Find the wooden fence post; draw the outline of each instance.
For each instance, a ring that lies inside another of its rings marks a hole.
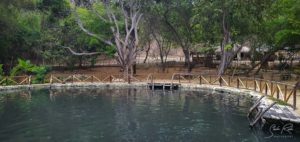
[[[257,84],[256,83],[256,82],[255,78],[253,82],[254,84],[254,91],[256,91]]]
[[[129,74],[128,76],[128,84],[132,83],[131,82],[131,78]]]
[[[151,88],[153,92],[154,90],[154,76],[152,74],[151,78],[152,88]]]
[[[271,92],[272,98],[274,94],[273,93],[273,82],[271,80]]]
[[[265,95],[269,94],[268,93],[268,89],[267,82],[265,82]]]
[[[28,78],[28,84],[31,85],[31,74]]]
[[[202,76],[200,76],[199,80],[200,82],[200,86],[202,83]]]
[[[53,75],[51,73],[50,78],[50,82],[49,80],[50,84],[53,84]]]
[[[259,88],[259,92],[262,92],[262,80],[260,80]]]
[[[228,86],[230,87],[231,83],[231,77],[229,76]]]
[[[109,78],[110,82],[111,84],[112,82],[112,78],[111,74]]]
[[[287,85],[285,85],[284,100],[284,101],[288,101],[286,100],[287,98]]]
[[[74,82],[74,75],[72,75],[71,79],[72,85]]]
[[[221,87],[222,85],[222,76],[219,77],[219,83]]]
[[[94,76],[92,74],[91,79],[91,83],[95,82],[94,81]]]
[[[276,98],[279,99],[279,87],[277,85],[277,94]]]
[[[241,87],[240,86],[239,77],[237,77],[237,88]]]
[[[295,110],[297,106],[296,107],[296,102],[297,98],[296,97],[297,91],[296,87],[293,94],[293,106],[294,110]]]

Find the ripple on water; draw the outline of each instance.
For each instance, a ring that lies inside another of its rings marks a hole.
[[[262,136],[253,134],[248,130],[248,122],[246,116],[248,110],[252,103],[248,97],[224,93],[204,91],[175,91],[171,92],[155,91],[154,92],[141,89],[87,89],[83,90],[78,89],[74,90],[55,90],[50,100],[49,90],[35,90],[31,92],[31,100],[24,97],[18,97],[19,93],[0,95],[0,141],[10,142],[21,141],[28,141],[32,142],[39,141],[47,142],[54,141],[69,141],[73,142],[90,141],[147,141],[151,142],[156,141],[214,141],[254,141],[256,136],[260,138]]]

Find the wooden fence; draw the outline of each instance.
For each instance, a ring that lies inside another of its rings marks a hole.
[[[256,78],[250,78],[234,76],[223,76],[205,75],[187,74],[177,73],[172,75],[172,83],[185,83],[202,84],[215,85],[222,86],[235,87],[233,88],[252,90],[261,93],[265,95],[282,101],[290,105],[295,109],[296,109],[297,101],[297,90],[300,89],[295,87],[297,86],[284,83],[267,80]]]
[[[232,76],[220,76],[200,74],[180,73],[175,73],[171,79],[171,83],[182,83],[203,84],[224,86],[233,87],[235,88],[252,90],[282,101],[292,106],[295,110],[297,106],[297,88],[293,85],[267,80],[255,78],[251,78]],[[142,82],[153,83],[160,80],[157,80],[153,74],[145,75],[137,75],[140,77],[128,76],[124,76],[123,74],[107,75],[109,74],[93,75],[88,75],[74,74],[72,75],[50,75],[46,77],[43,81],[38,83],[44,84],[49,83],[51,84],[56,83],[63,83],[61,84],[70,83],[86,82],[93,83],[106,83],[121,82],[125,83],[138,82]],[[29,85],[37,82],[34,82],[36,76],[17,76],[13,77],[5,77],[0,80],[0,85]]]

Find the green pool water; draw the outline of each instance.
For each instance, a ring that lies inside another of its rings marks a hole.
[[[266,134],[258,130],[251,130],[246,116],[249,109],[253,103],[250,97],[241,95],[206,91],[154,91],[143,89],[87,89],[53,90],[42,89],[44,90],[22,91],[15,93],[0,93],[0,141],[3,142],[160,142],[226,142],[281,141],[299,141],[298,136],[284,137],[275,137],[267,138],[269,134]]]

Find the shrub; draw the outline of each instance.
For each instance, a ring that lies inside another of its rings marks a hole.
[[[299,67],[295,67],[294,69],[294,73],[300,75],[300,65]]]
[[[35,73],[35,77],[32,83],[43,83],[45,79],[45,77],[47,74],[49,70],[47,67],[43,66],[36,66],[32,68],[31,71],[34,75]]]
[[[35,77],[32,81],[32,83],[42,83],[44,81],[45,77],[49,70],[50,69],[45,66],[37,66],[29,62],[31,61],[27,60],[18,59],[18,64],[11,70],[10,75],[12,77],[16,76],[17,75],[27,74],[28,75],[35,75]]]
[[[0,64],[0,82],[4,76],[3,66],[4,65]]]
[[[31,69],[34,65],[31,64],[29,60],[26,60],[18,59],[18,64],[11,70],[10,75],[12,77],[17,76],[15,75],[28,74]]]

